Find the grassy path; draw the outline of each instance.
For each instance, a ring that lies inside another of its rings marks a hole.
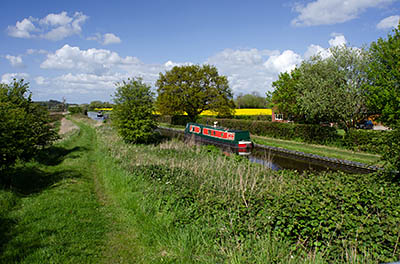
[[[13,174],[13,192],[1,189],[0,200],[7,201],[10,210],[0,213],[0,263],[99,263],[107,243],[107,233],[110,229],[112,219],[109,207],[105,206],[105,200],[95,182],[97,167],[94,153],[96,149],[96,135],[94,129],[81,124],[79,132],[62,142],[55,145],[42,154],[37,161],[22,165],[16,168]]]

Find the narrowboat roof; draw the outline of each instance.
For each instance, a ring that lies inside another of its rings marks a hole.
[[[206,125],[195,123],[187,123],[185,130],[185,133],[194,133],[189,131],[190,127],[193,126],[198,127],[202,130],[197,132],[200,137],[205,137],[209,138],[210,136],[213,137],[213,135],[208,134],[204,134],[203,130],[207,128],[210,132],[213,131],[220,131],[225,133],[223,134],[229,133],[227,134],[232,134],[233,138],[220,138],[219,136],[214,140],[220,140],[230,142],[237,142],[241,140],[250,140],[250,135],[249,131],[229,129],[221,127],[217,127]]]
[[[215,129],[224,131],[229,132],[236,132],[234,133],[243,132],[249,132],[245,130],[241,130],[226,128],[218,126],[214,127],[213,125],[207,125],[195,123],[187,123],[187,127],[189,125],[194,125],[208,128],[213,129]]]

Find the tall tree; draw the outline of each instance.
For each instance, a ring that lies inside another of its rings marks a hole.
[[[288,72],[280,73],[278,80],[272,83],[274,90],[271,94],[267,94],[272,102],[272,106],[277,109],[279,113],[283,114],[285,119],[296,121],[304,121],[304,116],[300,110],[300,106],[298,101],[301,94],[298,88],[297,83],[300,76],[300,72],[298,68],[296,68],[289,73]]]
[[[300,72],[300,76],[296,85],[300,92],[299,101],[302,112],[309,118],[316,120],[341,123],[347,129],[355,127],[357,122],[366,117],[367,113],[366,103],[367,97],[366,86],[368,82],[366,74],[367,56],[364,50],[345,46],[334,47],[330,49],[331,56],[324,59],[319,56],[315,56],[308,61],[303,62],[299,68]]]
[[[380,38],[375,42],[371,43],[369,51],[370,55],[369,71],[368,71],[370,83],[369,90],[369,107],[376,113],[380,115],[380,118],[383,123],[389,126],[394,126],[397,122],[400,116],[400,22],[398,27],[393,30],[391,35],[389,33],[386,39]]]
[[[257,92],[253,92],[250,94],[241,94],[238,96],[237,97],[235,101],[237,108],[266,108],[267,106],[267,101],[265,97],[259,96],[261,95]]]
[[[114,96],[114,101],[115,105],[113,109],[112,116],[113,124],[117,129],[119,133],[125,141],[133,143],[150,143],[154,138],[154,129],[158,126],[153,116],[154,106],[154,95],[151,91],[151,87],[145,84],[141,78],[134,78],[117,84],[117,89]]]
[[[216,112],[220,115],[231,115],[234,108],[233,95],[229,87],[227,78],[218,74],[216,67],[208,65],[198,66],[200,65],[192,65],[188,66],[176,66],[164,74],[160,73],[159,78],[156,83],[158,95],[156,102],[157,109],[160,113],[169,115],[182,114],[186,112],[191,120],[195,120],[197,116],[206,110],[211,110]]]

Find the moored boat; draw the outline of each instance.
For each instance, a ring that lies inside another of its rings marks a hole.
[[[203,144],[210,144],[218,146],[223,148],[223,149],[231,151],[240,155],[249,155],[253,148],[253,144],[250,138],[250,134],[248,131],[227,129],[215,126],[209,126],[200,124],[192,123],[187,123],[185,130],[185,139],[194,139],[194,141]]]

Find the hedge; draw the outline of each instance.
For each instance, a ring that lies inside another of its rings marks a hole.
[[[384,131],[370,130],[350,129],[345,135],[343,139],[344,143],[346,147],[356,151],[364,151],[372,153],[376,153],[381,154],[385,152],[388,146],[387,142],[388,143],[391,139],[391,135],[394,131]]]
[[[179,125],[186,126],[187,123],[191,121],[190,120],[188,116],[182,115],[168,116],[170,115],[156,115],[155,117],[158,123],[166,123],[174,125]]]
[[[290,140],[293,139],[299,139],[304,142],[324,144],[325,143],[337,141],[340,137],[338,134],[336,128],[318,125],[301,124],[287,123],[283,123],[263,121],[249,120],[227,119],[205,118],[200,118],[197,122],[205,124],[213,124],[214,121],[218,121],[218,125],[224,127],[242,130],[248,130],[252,134]]]

